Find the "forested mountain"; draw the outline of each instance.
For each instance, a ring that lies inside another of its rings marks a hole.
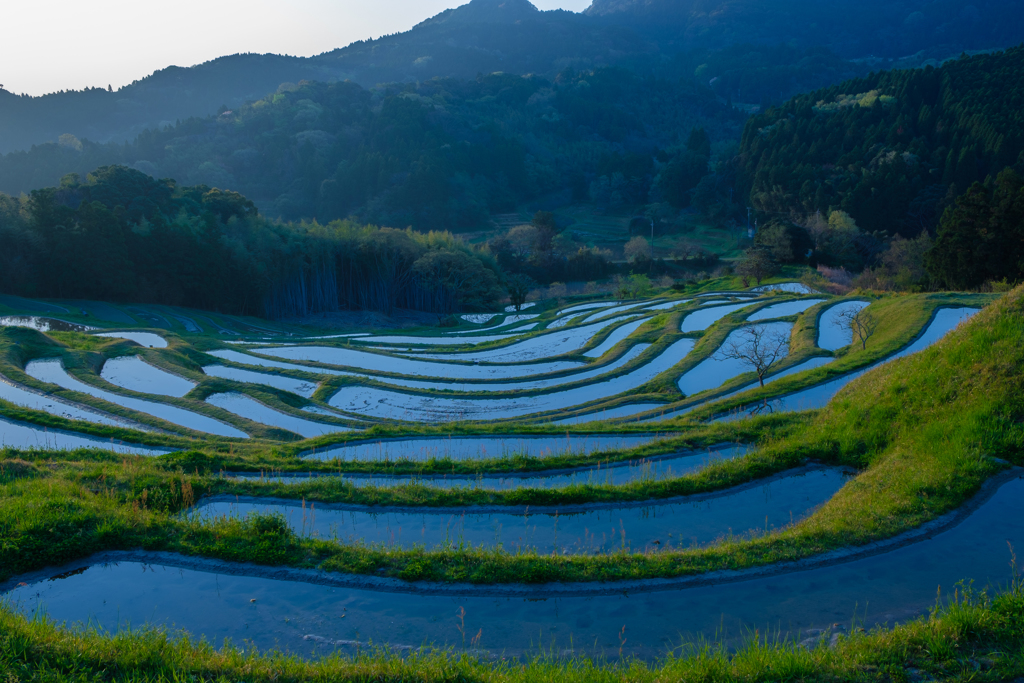
[[[764,215],[807,215],[839,208],[849,213],[863,229],[916,236],[923,230],[934,230],[944,209],[973,184],[1012,166],[1024,166],[1024,47],[1002,53],[976,56],[947,63],[944,67],[879,73],[797,97],[750,119],[745,129],[739,159],[739,184],[750,188],[750,204]]]
[[[599,0],[584,14],[561,11],[540,12],[526,0],[475,0],[427,20],[406,32],[360,42],[310,58],[247,54],[226,57],[190,68],[170,67],[114,92],[101,88],[31,98],[0,91],[0,153],[19,150],[69,134],[99,142],[131,140],[145,128],[160,128],[179,119],[214,114],[221,105],[233,109],[275,91],[282,82],[350,80],[370,89],[379,83],[424,81],[434,78],[470,79],[496,71],[552,78],[568,67],[583,70],[615,66],[671,80],[687,78],[712,87],[721,97],[751,104],[777,100],[876,69],[946,58],[967,51],[1006,47],[1024,40],[1017,0],[906,0],[894,3],[880,0],[817,2],[803,0]]]
[[[501,296],[500,271],[494,259],[445,233],[421,233],[363,226],[339,221],[327,225],[278,223],[259,216],[254,205],[241,195],[203,186],[182,187],[122,166],[102,167],[87,177],[67,176],[59,186],[34,191],[20,200],[0,194],[0,291],[24,296],[156,303],[271,317],[299,316],[345,309],[370,309],[389,313],[399,306],[445,315],[464,310],[492,310]]]
[[[275,94],[214,117],[190,120],[164,130],[146,132],[129,145],[100,145],[71,138],[0,158],[0,190],[14,195],[57,183],[67,172],[84,175],[100,165],[128,164],[155,177],[173,178],[185,185],[206,185],[245,194],[268,216],[326,221],[353,215],[366,222],[389,226],[460,230],[487,227],[491,214],[511,211],[526,201],[537,199],[561,204],[587,199],[606,204],[646,204],[661,164],[671,164],[694,127],[704,128],[713,142],[737,138],[744,116],[721,102],[709,91],[686,80],[675,82],[638,77],[620,68],[585,72],[565,71],[553,80],[496,73],[468,81],[444,79],[367,90],[352,82],[331,83],[309,82],[280,88]],[[707,155],[697,162],[696,176],[681,192],[691,188],[707,170]]]
[[[947,54],[1015,45],[1024,39],[1024,25],[1021,21],[1019,3],[998,0],[898,0],[831,0],[827,3],[816,0],[595,0],[585,12],[588,16],[610,20],[639,32],[669,49],[719,48],[736,43],[775,45],[824,46],[842,57],[853,59],[876,58],[895,59],[923,51],[941,51]]]

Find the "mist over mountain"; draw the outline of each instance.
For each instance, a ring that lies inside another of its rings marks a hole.
[[[893,3],[876,0],[819,3],[806,0],[597,0],[586,12],[540,11],[527,0],[473,0],[466,5],[439,14],[402,33],[356,43],[310,58],[249,54],[231,55],[189,68],[169,67],[114,92],[98,88],[29,98],[0,90],[0,153],[26,149],[68,134],[98,142],[128,142],[146,128],[159,128],[193,116],[204,116],[260,99],[283,83],[350,80],[369,89],[380,83],[425,81],[437,77],[467,79],[497,71],[553,77],[567,68],[582,70],[618,65],[642,74],[674,79],[685,77],[712,87],[721,98],[751,103],[773,101],[882,68],[912,66],[970,51],[1002,48],[1024,40],[1019,4],[1010,0],[909,0]]]

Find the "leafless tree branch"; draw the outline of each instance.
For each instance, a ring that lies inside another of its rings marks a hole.
[[[739,340],[727,341],[719,351],[716,357],[720,360],[737,360],[748,366],[757,374],[760,386],[764,387],[764,377],[789,353],[789,340],[787,335],[779,331],[777,327],[769,325],[752,325],[739,330]]]

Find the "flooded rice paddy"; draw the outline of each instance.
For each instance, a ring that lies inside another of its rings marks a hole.
[[[207,519],[222,517],[243,518],[251,514],[281,514],[294,532],[300,535],[389,548],[501,548],[508,552],[536,552],[542,554],[606,554],[616,552],[647,552],[703,546],[725,537],[742,538],[763,533],[798,522],[840,490],[848,476],[840,470],[823,468],[797,472],[719,493],[635,504],[620,504],[516,508],[387,508],[355,506],[307,505],[298,501],[251,498],[212,499],[201,502],[189,515]]]
[[[835,351],[850,345],[853,341],[853,330],[841,327],[837,324],[843,316],[852,314],[869,306],[869,302],[861,301],[847,301],[830,307],[821,314],[818,325],[818,333],[817,344],[819,348],[831,351]]]
[[[99,375],[107,382],[121,388],[141,393],[178,397],[183,397],[198,385],[184,378],[149,364],[139,356],[114,358],[106,361]]]
[[[599,358],[609,351],[619,343],[638,330],[650,318],[642,318],[637,320],[627,323],[615,329],[604,341],[594,348],[584,353],[583,355],[590,358]]]
[[[752,288],[750,291],[759,293],[773,291],[778,291],[787,293],[807,295],[812,294],[818,294],[815,290],[801,283],[789,282],[791,283],[785,283],[764,285]]]
[[[59,399],[28,388],[0,377],[0,399],[10,402],[16,406],[44,412],[71,420],[80,420],[102,425],[145,431],[154,431],[150,428],[128,419],[98,411],[76,403]]]
[[[315,382],[292,378],[286,376],[252,371],[218,365],[211,365],[203,368],[203,372],[208,376],[220,378],[247,384],[253,384],[266,386],[289,392],[305,398],[311,397],[316,391],[318,384]]]
[[[678,300],[644,307],[643,311],[659,311],[670,310],[679,306],[681,306],[692,301],[692,299],[687,299],[683,300]]]
[[[752,304],[748,302],[743,303],[721,306],[717,306],[694,312],[689,314],[683,319],[680,330],[684,333],[698,332],[703,331],[729,314],[747,307]]]
[[[304,347],[270,348],[257,350],[260,355],[289,360],[314,362],[343,367],[350,367],[376,373],[387,373],[445,379],[473,379],[480,380],[516,378],[561,372],[584,367],[584,363],[577,361],[551,361],[532,364],[509,366],[495,366],[464,364],[454,364],[385,355],[347,348],[308,346]],[[313,372],[322,374],[353,375],[358,373],[329,372],[315,367],[276,363],[250,355],[228,350],[210,352],[210,355],[241,364],[256,365]]]
[[[632,316],[627,315],[612,318],[588,325],[557,332],[543,334],[499,348],[476,352],[441,354],[419,354],[424,358],[487,363],[516,363],[533,361],[579,351],[585,347],[604,329],[623,323]]]
[[[559,455],[584,455],[636,448],[667,437],[662,434],[597,435],[563,434],[550,436],[460,436],[386,439],[356,442],[314,450],[300,455],[305,459],[325,461],[337,460],[351,462],[410,461],[423,462],[433,459],[458,461],[509,458],[515,456],[541,458]]]
[[[827,301],[824,299],[801,299],[803,300],[794,301],[771,305],[756,312],[746,319],[750,322],[754,322],[796,315],[804,312],[815,305]]]
[[[656,303],[656,301],[647,301],[637,303],[627,304],[596,312],[589,315],[582,320],[582,324],[587,324],[616,315],[642,307],[650,303]]]
[[[22,449],[71,450],[82,448],[95,448],[120,454],[131,455],[156,456],[174,452],[173,449],[159,448],[127,443],[117,440],[40,427],[0,417],[0,448],[9,447]]]
[[[0,320],[0,327],[21,327],[36,330],[42,332],[88,332],[97,329],[93,327],[52,318],[32,316],[2,316]]]
[[[602,382],[564,390],[515,398],[461,398],[445,396],[409,394],[376,387],[356,386],[343,387],[330,399],[329,404],[333,407],[359,415],[376,418],[421,422],[448,422],[464,420],[508,419],[582,405],[638,388],[679,363],[692,350],[695,343],[694,339],[682,339],[671,345],[651,360],[635,369]]]
[[[890,361],[916,353],[929,347],[980,310],[972,308],[944,308],[936,311],[932,320],[916,340],[903,349],[872,365],[827,382],[784,396],[769,400],[768,405],[762,404],[746,407],[722,417],[715,421],[731,421],[765,413],[788,412],[817,409],[823,407],[845,386],[862,375]]]
[[[935,605],[937,593],[947,597],[961,579],[973,580],[976,589],[1007,584],[1011,578],[1008,545],[1024,547],[1024,479],[1010,480],[958,524],[931,537],[867,557],[853,558],[826,566],[788,569],[774,575],[722,574],[694,584],[665,582],[586,585],[567,590],[546,586],[429,589],[381,583],[378,590],[337,575],[278,572],[279,579],[250,574],[255,570],[227,564],[194,565],[189,558],[167,555],[138,560],[78,563],[15,579],[5,585],[8,600],[29,615],[42,612],[59,622],[90,624],[112,631],[149,624],[183,629],[217,646],[225,640],[306,655],[356,651],[369,643],[388,644],[400,650],[430,645],[466,648],[510,656],[567,650],[588,655],[658,657],[682,643],[703,640],[739,643],[755,629],[798,640],[803,632],[855,621],[866,628],[918,617]],[[467,633],[481,636],[474,644],[462,635]]]
[[[748,347],[746,332],[747,328],[738,328],[730,333],[716,352],[685,373],[678,381],[678,386],[683,395],[690,396],[709,389],[717,388],[727,381],[744,373],[751,371],[751,367],[744,361],[734,358],[726,358],[722,356],[723,350],[729,349],[731,345],[737,345],[744,349]],[[770,323],[763,326],[769,335],[777,335],[789,340],[793,325],[789,323]]]
[[[188,410],[167,404],[148,401],[113,393],[83,382],[67,373],[59,359],[31,361],[25,369],[26,374],[41,382],[54,384],[68,390],[83,393],[119,406],[156,417],[171,423],[197,431],[220,436],[240,438],[248,438],[247,434],[223,422]]]
[[[678,410],[667,411],[655,417],[641,420],[640,423],[652,423],[683,415],[703,406],[712,401],[720,401],[734,396],[758,386],[757,381],[730,392],[719,396],[712,397]],[[814,357],[778,372],[765,378],[764,384],[768,385],[780,379],[829,364],[835,360],[833,357]]]
[[[308,420],[276,410],[246,395],[237,393],[223,393],[210,396],[205,400],[209,404],[244,418],[260,424],[281,429],[309,438],[335,433],[351,431],[351,428]]]
[[[106,332],[102,333],[95,333],[95,336],[119,339],[130,340],[144,347],[153,348],[167,348],[167,341],[159,335],[153,333],[137,332]]]
[[[700,470],[712,465],[744,456],[750,451],[750,446],[721,444],[713,447],[619,462],[600,462],[595,465],[570,469],[535,472],[485,473],[474,475],[391,475],[315,473],[224,473],[225,478],[282,483],[299,483],[327,478],[341,480],[356,486],[394,487],[412,484],[447,489],[463,488],[484,490],[549,489],[578,485],[615,486],[677,478]]]
[[[446,382],[411,380],[399,378],[379,378],[380,381],[393,385],[413,389],[427,389],[444,391],[479,392],[525,391],[549,388],[565,384],[591,380],[617,371],[637,358],[652,345],[646,344],[637,344],[613,362],[585,371],[543,380],[530,380],[519,382],[489,383]]]
[[[653,403],[641,403],[637,404],[629,404],[606,409],[600,411],[588,413],[554,421],[550,424],[561,425],[576,425],[599,421],[623,418],[635,415],[653,410],[663,406],[665,404]]]

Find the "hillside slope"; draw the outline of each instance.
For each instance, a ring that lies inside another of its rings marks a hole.
[[[1024,47],[952,61],[937,69],[883,72],[797,97],[750,119],[744,132],[739,159],[740,186],[750,188],[750,205],[766,215],[806,215],[840,208],[853,216],[862,228],[912,236],[935,228],[944,208],[973,184],[1010,166],[1024,164],[1024,115],[1019,104],[1024,96]]]
[[[1017,3],[1012,0],[915,0],[894,4],[879,1],[815,3],[804,0],[644,0],[597,0],[586,14],[558,11],[539,12],[528,0],[472,0],[469,4],[442,13],[405,32],[353,44],[310,58],[250,54],[232,55],[188,68],[168,67],[115,92],[99,89],[28,98],[0,90],[0,153],[27,149],[66,133],[98,142],[130,140],[141,131],[193,116],[213,115],[221,105],[231,109],[275,91],[282,82],[351,80],[367,88],[383,82],[413,82],[438,78],[471,78],[496,71],[552,77],[566,68],[587,69],[615,65],[658,76],[694,78],[704,84],[724,74],[695,72],[700,65],[713,62],[717,52],[736,45],[786,46],[790,49],[767,54],[756,48],[745,49],[737,65],[748,77],[732,79],[734,85],[724,90],[725,80],[717,81],[716,91],[724,97],[755,103],[767,95],[777,99],[874,68],[892,68],[891,59],[910,56],[913,65],[930,58],[942,59],[964,51],[1002,48],[1024,40]],[[770,89],[763,90],[765,57],[786,73],[773,75]],[[838,71],[829,63],[835,60],[845,63]]]

